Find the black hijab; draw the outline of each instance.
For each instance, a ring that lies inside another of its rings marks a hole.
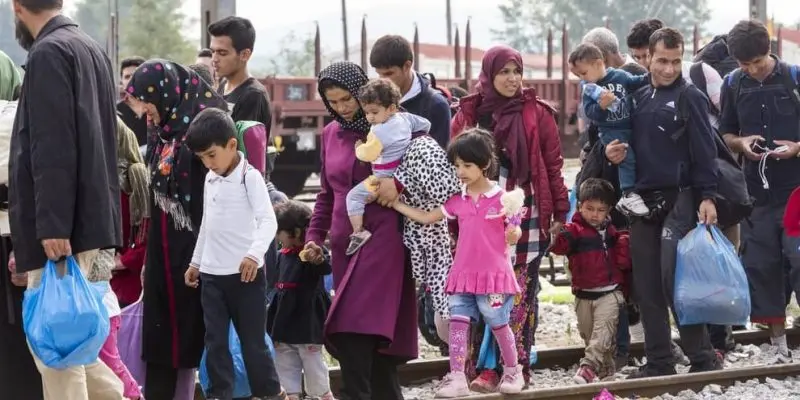
[[[189,210],[191,198],[191,181],[193,160],[195,156],[184,144],[186,131],[194,117],[205,108],[211,107],[227,110],[227,102],[193,71],[178,64],[164,60],[154,59],[143,64],[136,69],[126,90],[128,95],[155,106],[160,116],[160,123],[154,127],[155,133],[153,155],[149,160],[151,173],[151,184],[154,194],[154,200],[158,207],[173,217],[176,229],[193,231]]]
[[[322,83],[327,80],[332,82],[337,86],[347,90],[353,98],[357,98],[359,89],[368,82],[368,77],[361,67],[354,63],[347,61],[342,61],[333,63],[321,71],[318,77],[318,91],[329,113],[343,128],[365,134],[369,132],[371,126],[365,117],[364,113],[359,102],[359,109],[356,113],[352,121],[348,121],[341,117],[331,106],[322,88]]]

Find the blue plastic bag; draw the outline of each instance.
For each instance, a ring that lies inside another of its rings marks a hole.
[[[577,199],[576,195],[577,189],[577,185],[574,185],[573,188],[569,189],[569,195],[568,200],[569,198],[570,209],[567,216],[567,221],[571,221],[573,216],[575,213],[577,209]]]
[[[25,290],[23,305],[23,321],[25,334],[34,354],[48,367],[58,369],[89,364],[96,362],[100,351],[109,333],[110,325],[108,313],[102,299],[109,288],[107,282],[89,283],[83,275],[74,257],[70,256],[66,260],[66,270],[63,277],[59,277],[55,262],[49,261],[45,266],[39,288]]]
[[[233,398],[250,398],[252,395],[242,354],[240,342],[234,326],[231,322],[229,329],[229,349],[233,359],[234,373],[234,385]],[[199,382],[204,393],[207,397],[210,386],[210,382],[206,366],[207,350],[204,350],[200,363],[199,372]],[[265,333],[265,339],[270,355],[274,358],[275,352],[273,343],[269,335]]]
[[[743,325],[747,322],[751,309],[749,287],[745,272],[733,246],[716,226],[699,225],[679,241],[675,275],[674,298],[675,311],[680,325],[703,324],[730,325]]]

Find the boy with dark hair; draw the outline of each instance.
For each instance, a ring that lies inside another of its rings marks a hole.
[[[207,67],[213,79],[208,82],[214,86],[212,87],[217,87],[219,83],[214,72],[213,63],[213,53],[211,49],[207,48],[203,48],[197,53],[197,57],[195,61],[195,64],[203,65]]]
[[[580,362],[580,367],[574,378],[577,383],[591,383],[615,373],[615,351],[619,313],[625,302],[622,290],[625,283],[623,271],[630,269],[631,263],[628,248],[628,234],[616,230],[609,218],[609,213],[616,201],[616,193],[610,182],[591,177],[581,184],[577,213],[573,217],[572,222],[565,225],[557,236],[551,251],[555,254],[567,256],[572,279],[572,290],[576,298],[576,310],[579,331],[586,345],[585,356]]]
[[[646,67],[649,63],[649,40],[652,33],[664,27],[664,23],[659,19],[646,19],[635,22],[630,31],[626,39],[627,46],[632,57],[638,64]]]
[[[348,193],[346,199],[348,215],[353,228],[353,232],[346,254],[351,256],[371,237],[371,233],[364,229],[363,215],[369,197],[377,190],[378,179],[392,177],[395,170],[399,165],[411,141],[412,133],[430,130],[431,125],[429,121],[416,115],[399,111],[399,101],[401,97],[399,89],[391,80],[385,79],[372,80],[360,89],[358,99],[367,119],[372,126],[365,142],[356,142],[356,156],[360,161],[372,163],[373,175],[351,189]]]
[[[228,17],[208,25],[208,32],[211,37],[211,49],[213,53],[213,65],[218,79],[225,79],[219,90],[229,104],[231,110],[231,116],[235,122],[244,121],[255,121],[263,123],[267,129],[267,143],[272,123],[272,117],[270,103],[267,92],[263,85],[249,74],[247,66],[252,56],[256,37],[255,29],[249,20],[241,17]]]
[[[606,68],[602,51],[592,44],[584,43],[577,46],[570,55],[569,60],[571,71],[584,81],[583,97],[582,102],[585,115],[598,127],[601,142],[606,145],[614,141],[629,143],[631,134],[630,121],[630,101],[627,96],[629,91],[635,90],[647,83],[647,76],[634,76],[620,69]],[[621,211],[636,216],[646,215],[649,211],[639,195],[634,190],[636,168],[634,152],[629,151],[624,162],[619,167],[619,180],[623,195],[616,207]]]
[[[120,64],[120,88],[121,98],[116,107],[120,117],[126,126],[132,130],[136,136],[139,147],[147,145],[147,125],[146,118],[141,118],[137,115],[133,111],[124,100],[127,95],[124,90],[127,86],[137,68],[146,62],[145,58],[134,56],[122,60]]]
[[[404,37],[396,35],[387,35],[380,38],[373,44],[370,56],[370,64],[381,78],[385,78],[390,80],[399,87],[402,96],[399,105],[408,112],[427,119],[431,124],[430,135],[445,149],[449,141],[451,116],[450,105],[443,95],[431,87],[430,82],[417,72],[413,70],[414,56],[411,45]]]
[[[781,222],[789,195],[800,186],[800,125],[800,95],[798,91],[800,79],[800,66],[787,64],[770,54],[771,47],[769,31],[762,23],[754,20],[745,20],[736,24],[727,35],[728,50],[740,67],[726,76],[722,88],[722,108],[720,131],[731,150],[744,156],[744,169],[749,193],[755,200],[755,207],[748,219],[747,232],[742,235],[742,259],[751,289],[751,322],[769,325],[771,342],[780,362],[792,362],[792,357],[786,341],[785,324],[787,297],[785,287],[787,278],[794,292],[800,291],[800,275],[796,270],[800,265],[800,257],[797,250],[800,245],[800,239],[786,235]],[[790,274],[783,273],[785,264],[790,264]]]
[[[276,219],[261,173],[248,164],[242,153],[238,151],[235,124],[225,111],[209,108],[199,113],[188,128],[186,144],[202,161],[209,170],[204,188],[204,207],[203,216],[191,264],[185,274],[185,285],[196,288],[200,287],[206,333],[207,365],[210,383],[208,394],[209,399],[232,399],[234,376],[233,365],[228,343],[229,323],[232,321],[240,340],[249,383],[254,399],[286,399],[280,385],[275,366],[264,339],[266,323],[266,288],[265,275],[258,270],[264,266],[264,256],[277,231]]]

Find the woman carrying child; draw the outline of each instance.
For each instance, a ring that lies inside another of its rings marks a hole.
[[[615,374],[615,357],[618,322],[621,306],[625,303],[623,291],[627,287],[623,272],[631,268],[628,232],[617,231],[611,222],[609,214],[615,203],[616,197],[615,191],[610,182],[595,178],[589,178],[580,185],[578,211],[573,218],[556,236],[551,253],[568,256],[568,264],[572,278],[572,291],[576,298],[575,310],[577,315],[579,332],[586,345],[585,355],[574,378],[577,383],[590,383]]]
[[[280,244],[276,267],[278,275],[274,298],[269,307],[267,321],[267,331],[275,344],[275,362],[281,384],[287,393],[289,400],[301,400],[303,393],[303,379],[305,375],[305,391],[310,397],[322,400],[335,400],[330,390],[328,369],[323,356],[323,328],[331,301],[330,295],[324,288],[324,276],[331,272],[330,258],[327,250],[322,257],[307,258],[302,250],[305,243],[305,234],[311,219],[312,211],[306,204],[293,200],[288,200],[275,206],[278,228],[276,239]]]
[[[469,385],[465,373],[465,361],[468,356],[470,324],[482,317],[490,327],[499,346],[504,368],[499,390],[503,393],[519,393],[524,385],[524,380],[513,333],[508,323],[515,296],[520,292],[508,254],[509,246],[515,244],[520,236],[520,232],[507,226],[500,197],[504,191],[497,183],[489,180],[497,166],[493,139],[490,133],[480,129],[472,129],[461,134],[452,141],[447,152],[449,161],[455,165],[458,177],[464,185],[462,192],[451,197],[442,207],[429,212],[412,208],[400,202],[395,203],[395,209],[409,218],[420,223],[428,224],[447,219],[458,221],[459,235],[454,262],[447,279],[446,291],[450,310],[449,337],[450,372],[444,379],[435,396],[442,398],[452,398],[470,395]]]

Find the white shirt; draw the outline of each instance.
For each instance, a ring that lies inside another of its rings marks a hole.
[[[412,99],[421,93],[422,89],[422,84],[419,77],[413,69],[409,72],[413,78],[412,85],[408,92],[404,95],[400,101],[400,105],[401,104]]]
[[[204,190],[204,208],[202,221],[191,264],[199,268],[201,273],[216,275],[231,275],[240,273],[239,266],[245,257],[252,259],[260,267],[264,265],[264,256],[277,231],[277,222],[264,180],[259,171],[248,164],[243,154],[239,152],[240,162],[228,176],[220,176],[210,170],[207,175]]]

